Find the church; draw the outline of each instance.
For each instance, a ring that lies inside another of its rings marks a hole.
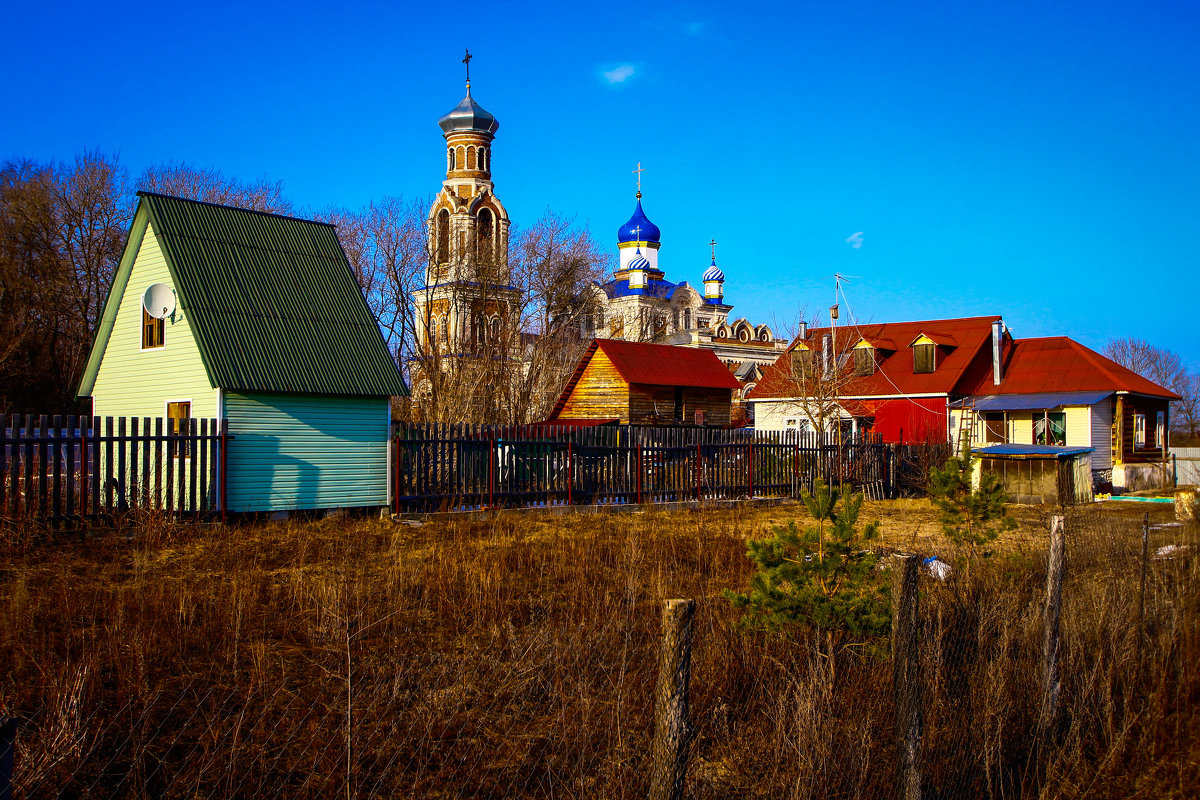
[[[439,373],[449,363],[499,346],[511,354],[525,333],[508,329],[518,323],[521,290],[512,284],[509,262],[509,216],[494,190],[492,179],[492,144],[500,123],[473,98],[468,71],[465,96],[455,108],[438,120],[446,146],[446,174],[428,215],[428,260],[425,285],[414,292],[416,337],[427,365],[432,354],[443,366],[428,366]],[[760,374],[758,368],[773,363],[786,346],[766,325],[754,325],[743,318],[730,320],[731,305],[724,298],[725,275],[717,265],[714,240],[711,262],[702,275],[703,295],[686,281],[671,282],[659,265],[661,231],[643,211],[639,163],[635,212],[617,231],[618,265],[608,280],[585,287],[583,301],[594,311],[584,316],[577,333],[584,342],[597,337],[712,350],[748,390]]]
[[[712,350],[744,383],[753,380],[758,368],[773,363],[787,346],[787,341],[778,339],[768,326],[752,324],[743,317],[730,321],[731,306],[724,299],[724,272],[716,265],[715,241],[710,241],[712,260],[702,275],[703,295],[686,281],[671,282],[660,265],[661,231],[643,211],[639,163],[639,182],[633,214],[617,231],[618,267],[608,280],[592,287],[594,313],[583,336],[657,343]]]

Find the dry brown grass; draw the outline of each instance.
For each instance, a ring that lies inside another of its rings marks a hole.
[[[792,507],[605,515],[502,514],[488,520],[442,519],[418,527],[357,519],[172,529],[158,524],[133,536],[98,534],[86,542],[11,537],[0,572],[0,652],[9,668],[0,692],[0,711],[20,717],[16,780],[24,796],[217,797],[642,797],[646,792],[660,602],[675,596],[698,600],[692,687],[696,731],[687,791],[691,797],[894,797],[890,660],[863,655],[847,658],[831,687],[802,643],[742,632],[720,589],[745,586],[750,576],[743,541],[804,513]],[[1071,517],[1070,574],[1064,593],[1064,714],[1049,748],[1038,754],[1031,744],[1039,694],[1040,606],[1045,578],[1045,509],[1017,509],[1022,528],[961,579],[923,583],[927,790],[931,797],[1186,797],[1200,786],[1197,565],[1191,558],[1153,562],[1142,625],[1139,615],[1140,513],[1139,509],[1081,512]],[[864,518],[882,519],[886,546],[961,558],[939,535],[935,514],[924,500],[867,504]],[[1153,543],[1198,544],[1196,530],[1155,530]]]

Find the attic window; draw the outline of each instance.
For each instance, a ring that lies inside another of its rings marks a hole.
[[[141,344],[142,349],[150,349],[163,347],[165,343],[165,320],[151,317],[143,307],[142,339]]]
[[[875,349],[868,347],[862,347],[854,349],[855,365],[855,376],[865,376],[873,374],[875,370]]]
[[[926,344],[917,344],[913,346],[914,358],[914,374],[926,374],[935,372],[936,362],[936,345],[931,343]]]

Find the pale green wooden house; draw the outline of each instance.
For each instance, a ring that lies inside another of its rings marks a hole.
[[[79,390],[80,397],[91,397],[94,416],[226,419],[229,427],[226,484],[227,509],[234,512],[385,506],[389,501],[390,398],[409,393],[356,281],[332,225],[141,192],[138,209],[100,321]],[[145,290],[154,285],[174,301],[171,314],[157,320],[142,307]]]

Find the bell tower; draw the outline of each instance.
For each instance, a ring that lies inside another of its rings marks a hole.
[[[443,355],[477,354],[486,342],[497,342],[505,332],[518,291],[511,287],[508,258],[509,216],[495,193],[492,178],[492,151],[498,121],[472,97],[468,62],[474,57],[468,51],[462,60],[466,68],[466,94],[457,106],[438,120],[445,144],[445,178],[428,214],[428,258],[425,286],[414,293],[419,341]]]

